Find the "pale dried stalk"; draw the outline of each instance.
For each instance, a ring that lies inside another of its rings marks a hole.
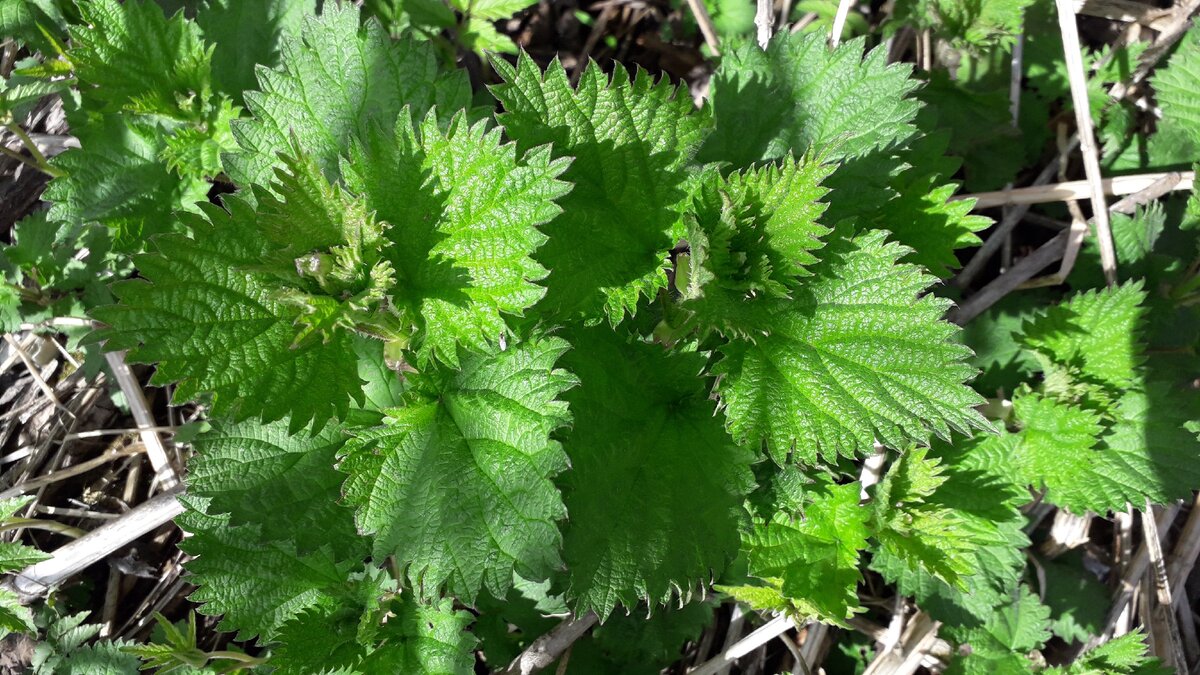
[[[918,612],[908,624],[897,648],[878,655],[867,668],[863,675],[912,675],[920,667],[923,660],[931,651],[938,641],[937,632],[941,625],[923,612]]]
[[[1006,211],[1001,221],[954,279],[951,283],[960,288],[966,288],[982,272],[986,264],[1029,210],[1031,202],[1016,204]],[[1023,194],[1031,189],[1036,190],[1048,183],[1055,175],[1061,162],[1061,157],[1055,157],[1037,176],[1030,187],[1017,189],[1008,188],[998,193],[982,193],[978,195],[963,195],[953,199],[979,198],[985,195],[1010,195],[1019,191]],[[1072,145],[1079,143],[1076,135],[1071,140]],[[986,208],[977,202],[974,209]]]
[[[179,485],[178,475],[168,456],[166,448],[156,430],[158,426],[153,417],[143,390],[125,360],[123,351],[105,353],[106,360],[126,399],[138,428],[139,435],[146,450],[147,456],[159,482],[167,490]]]
[[[722,647],[723,653],[731,649],[741,639],[745,621],[745,612],[740,604],[734,603],[731,612],[730,620]],[[727,675],[732,666],[732,661],[729,661],[716,671],[714,675]]]
[[[1182,640],[1174,611],[1170,581],[1168,577],[1159,530],[1153,516],[1153,507],[1147,498],[1141,516],[1149,560],[1151,582],[1155,588],[1154,599],[1147,593],[1147,602],[1152,608],[1156,625],[1161,626],[1156,635],[1158,642],[1165,643],[1159,653],[1169,666],[1184,667],[1187,662],[1182,647]]]
[[[1073,267],[1088,229],[1088,221],[1083,214],[1077,200],[1069,200],[1065,203],[1072,218],[1068,235],[1067,244],[1057,271],[1051,274],[1023,283],[1019,288],[1033,288],[1058,285],[1065,281]],[[1079,134],[1074,135],[1075,144],[1070,143],[1066,136],[1066,124],[1060,124],[1058,141],[1059,155],[1059,181],[1066,181],[1067,158],[1073,146],[1078,144]]]
[[[1093,517],[1091,513],[1076,515],[1062,509],[1055,511],[1054,519],[1048,536],[1041,548],[1042,553],[1049,558],[1054,558],[1089,541],[1088,534]]]
[[[983,288],[947,314],[947,319],[959,325],[964,325],[973,319],[1049,265],[1062,258],[1068,242],[1069,232],[1063,232],[1044,244],[1031,254],[1021,259],[1006,272],[990,282]]]
[[[1090,221],[1084,220],[1075,201],[1071,200],[1066,202],[1073,218],[1068,235],[1068,242],[1058,271],[1052,274],[1037,278],[1023,284],[1018,288],[1026,289],[1058,285],[1065,282],[1074,266]],[[1138,206],[1159,198],[1171,191],[1180,180],[1179,173],[1169,173],[1141,191],[1127,196],[1109,207],[1109,212],[1133,213]]]
[[[687,675],[713,675],[726,669],[736,660],[752,652],[787,631],[796,628],[794,621],[786,615],[780,615],[771,620],[713,658],[693,670],[689,671]]]
[[[757,31],[757,41],[760,47],[765,50],[767,47],[773,34],[774,13],[772,0],[757,0],[756,7],[756,13],[754,21]]]
[[[715,26],[702,0],[687,0],[687,5],[692,12],[703,37],[706,43],[714,56],[720,56],[719,45],[719,41]]]
[[[840,42],[841,36],[844,30],[848,15],[854,0],[840,0],[835,15],[833,22],[829,39],[829,43],[831,47],[837,47]]]
[[[1200,0],[1184,0],[1173,9],[1171,17],[1160,29],[1160,34],[1153,44],[1140,56],[1138,65],[1128,80],[1115,84],[1108,93],[1113,100],[1123,99],[1134,87],[1142,82],[1157,63],[1169,52],[1171,48],[1187,31],[1190,26],[1190,19],[1200,6]]]
[[[1070,238],[1076,234],[1069,230],[1059,234],[1028,256],[1022,259],[1006,272],[990,282],[947,315],[950,321],[963,325],[990,307],[1010,292],[1019,288],[1040,271],[1056,261],[1062,259],[1069,246]],[[1139,177],[1129,177],[1142,179],[1152,177],[1150,181],[1139,181],[1137,185],[1143,185],[1143,189],[1113,204],[1112,210],[1129,213],[1139,204],[1186,184],[1190,187],[1193,174],[1180,172],[1172,173],[1149,174]]]
[[[813,621],[809,623],[804,642],[801,648],[801,661],[806,671],[811,672],[815,669],[830,636],[830,630],[828,626],[822,623]]]
[[[1010,205],[1026,205],[1062,202],[1087,198],[1091,192],[1090,182],[1083,180],[1005,190],[959,195],[950,200],[976,199],[975,209],[979,209]],[[1171,190],[1191,190],[1195,177],[1195,171],[1163,172],[1105,178],[1101,180],[1102,191],[1109,195],[1127,195],[1137,193],[1148,188],[1157,182],[1175,173],[1179,176],[1179,181]]]
[[[1137,23],[1155,30],[1161,30],[1170,26],[1173,13],[1169,10],[1160,9],[1132,0],[1072,0],[1072,8],[1075,13],[1090,16],[1116,21]]]
[[[1087,88],[1087,78],[1082,59],[1082,48],[1079,40],[1076,16],[1069,0],[1056,0],[1060,29],[1064,46],[1064,51],[1085,173],[1090,189],[1090,196],[1102,270],[1109,286],[1116,284],[1116,259],[1104,190]]]
[[[921,665],[936,672],[944,667],[944,662],[950,659],[954,651],[949,643],[939,637],[930,647]],[[880,643],[887,639],[888,629],[867,619],[860,617],[854,617],[847,620],[848,625],[877,643]]]
[[[860,475],[860,501],[865,502],[869,499],[869,488],[876,484],[880,481],[883,466],[886,460],[886,449],[876,441],[872,454],[865,459]]]
[[[3,337],[10,347],[25,366],[38,387],[46,398],[58,409],[71,418],[75,418],[75,414],[62,404],[52,389],[41,375],[41,371],[21,345],[13,338],[11,334],[5,333]]]
[[[64,469],[59,470],[19,483],[11,488],[0,492],[0,499],[8,499],[32,491],[61,480],[85,473],[93,469],[120,458],[139,454],[146,449],[142,446],[137,446],[125,450],[114,452],[107,452],[99,456]]]
[[[572,645],[598,622],[599,618],[595,612],[590,611],[582,617],[565,620],[549,632],[539,637],[503,671],[501,675],[529,675],[540,671],[554,662]]]
[[[42,596],[65,580],[147,533],[167,523],[173,518],[183,512],[184,508],[177,498],[179,489],[157,495],[117,518],[54,551],[51,558],[28,567],[17,573],[8,585],[15,592],[22,603],[27,604]]]
[[[1150,564],[1150,556],[1147,543],[1143,542],[1126,568],[1116,592],[1103,629],[1086,644],[1084,651],[1091,650],[1108,639],[1113,634],[1114,629],[1125,614]],[[1179,504],[1172,504],[1162,510],[1156,519],[1156,524],[1159,531],[1165,531],[1170,527],[1180,509]]]
[[[1200,551],[1200,494],[1198,494],[1193,503],[1174,550],[1168,563],[1167,572],[1169,579],[1173,580],[1172,594],[1177,603],[1186,598],[1183,586],[1192,571]]]

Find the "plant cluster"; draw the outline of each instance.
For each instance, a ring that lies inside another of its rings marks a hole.
[[[1124,283],[1106,288],[1090,243],[1062,302],[1006,301],[963,330],[943,318],[952,305],[945,282],[991,221],[954,196],[959,174],[981,186],[1017,169],[979,159],[1008,132],[982,140],[963,131],[984,75],[923,82],[861,37],[830,48],[823,33],[780,33],[764,49],[746,41],[724,49],[706,102],[641,70],[581,68],[491,57],[497,84],[473,93],[465,71],[446,66],[442,31],[462,30],[473,50],[516,49],[491,25],[529,2],[398,2],[336,3],[211,1],[170,17],[146,0],[87,0],[70,7],[50,1],[3,3],[0,30],[51,57],[21,63],[0,94],[11,127],[48,92],[62,94],[79,148],[32,162],[53,177],[44,196],[51,209],[20,221],[0,255],[0,328],[86,312],[99,326],[73,336],[82,349],[126,350],[129,361],[154,365],[153,384],[172,386],[175,403],[202,402],[212,428],[194,440],[181,525],[194,600],[226,630],[269,650],[262,663],[280,673],[472,673],[477,653],[498,669],[564,614],[600,616],[594,642],[578,645],[569,671],[654,672],[710,619],[713,592],[803,620],[846,626],[859,612],[864,574],[883,579],[943,623],[961,673],[1043,670],[1031,656],[1053,636],[1082,641],[1096,627],[1073,617],[1075,599],[1040,595],[1027,569],[1026,506],[1037,499],[1082,516],[1185,499],[1200,483],[1198,400],[1194,393],[1200,199],[1145,206],[1112,224]],[[1009,47],[1027,2],[948,3],[906,1],[896,20],[949,33],[979,67]],[[1198,134],[1200,40],[1190,37],[1154,80],[1164,117],[1149,146]],[[1087,653],[1059,672],[1154,672],[1136,633]],[[192,624],[190,638],[167,623],[168,646],[105,651],[115,661],[137,652],[153,667],[205,667]],[[1110,168],[1164,160],[1132,157],[1133,118],[1119,106],[1100,116]],[[2,596],[5,629],[34,630],[32,614]],[[881,454],[886,466],[878,483],[865,477],[861,460]],[[1044,94],[1066,86],[1059,71],[1035,79]],[[1062,587],[1096,582],[1061,564]],[[1099,68],[1095,86],[1120,76]]]

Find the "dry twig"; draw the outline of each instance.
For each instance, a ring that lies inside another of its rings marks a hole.
[[[1075,112],[1081,152],[1090,192],[1095,230],[1099,248],[1101,266],[1107,282],[1110,286],[1116,283],[1116,259],[1101,173],[1099,158],[1087,89],[1087,76],[1084,70],[1076,16],[1069,0],[1056,0],[1060,29],[1062,37],[1073,105]]]
[[[502,675],[529,675],[540,671],[554,662],[572,645],[598,622],[599,618],[595,612],[590,611],[582,617],[565,620],[549,632],[539,637],[504,670]]]

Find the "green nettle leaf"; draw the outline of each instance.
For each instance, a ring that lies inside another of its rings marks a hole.
[[[1140,327],[1145,311],[1141,305],[1146,295],[1140,282],[1130,282],[1114,288],[1077,294],[1068,301],[1047,310],[1024,325],[1020,342],[1035,354],[1046,377],[1046,389],[1054,394],[1103,400],[1116,396],[1142,380],[1138,367],[1144,360],[1140,339]]]
[[[488,21],[495,21],[507,19],[536,3],[536,0],[470,0],[467,11],[470,16],[477,19]]]
[[[0,589],[0,638],[11,633],[36,633],[36,627],[31,610],[20,602],[20,597],[8,589]]]
[[[1200,76],[1200,30],[1192,29],[1180,42],[1179,46],[1166,65],[1157,69],[1151,81],[1162,109],[1163,117],[1171,127],[1179,129],[1194,143],[1200,143],[1200,96],[1195,89],[1195,83]]]
[[[1047,490],[1047,500],[1081,514],[1090,508],[1095,500],[1089,496],[1090,486],[1086,478],[1102,428],[1101,419],[1098,413],[1026,391],[1015,396],[1013,401],[1014,415],[1022,424],[1021,438],[1016,457],[1016,471],[1021,480]]]
[[[0,331],[88,314],[98,323],[67,333],[68,347],[115,350],[155,368],[151,384],[173,386],[173,404],[199,405],[206,420],[180,428],[178,442],[192,445],[179,544],[200,610],[253,647],[254,662],[275,673],[464,675],[510,662],[568,615],[600,617],[569,653],[571,672],[656,673],[715,619],[709,588],[759,610],[846,627],[862,611],[859,584],[913,601],[942,626],[946,673],[1157,673],[1138,634],[1114,640],[1056,671],[1039,654],[1052,637],[1081,641],[1100,630],[1104,610],[1070,594],[1103,595],[1077,559],[1047,562],[1033,594],[1025,513],[1032,496],[1071,513],[1104,512],[1189,497],[1200,483],[1200,399],[1196,393],[1199,199],[1151,204],[1112,225],[1126,284],[1105,288],[1091,243],[1084,248],[1066,300],[1060,290],[1011,296],[964,332],[944,318],[952,300],[934,291],[990,222],[956,194],[960,177],[973,192],[1041,161],[1049,113],[1069,92],[1051,5],[1024,0],[896,0],[887,26],[832,48],[826,38],[835,0],[802,0],[796,12],[820,15],[807,32],[779,31],[765,48],[726,32],[708,103],[643,70],[538,64],[530,54],[491,61],[497,84],[481,88],[474,58],[453,67],[455,52],[520,52],[501,22],[533,6],[533,0],[75,0],[0,0],[0,34],[25,52],[0,84],[0,117],[35,128],[34,107],[59,94],[77,147],[53,157],[43,211],[19,221],[0,247]],[[39,633],[33,672],[133,672],[134,667],[211,671],[242,655],[197,647],[194,621],[145,646],[104,639],[84,615],[30,610],[0,587],[0,633]],[[1164,114],[1150,134],[1133,104],[1110,107],[1097,119],[1108,167],[1182,166],[1200,143],[1200,31],[1193,30],[1151,81]],[[935,33],[962,66],[917,77],[874,42],[901,27]],[[1146,47],[1094,50],[1088,93],[1097,103]],[[1008,41],[1025,31],[1028,92],[1018,125],[1007,120]],[[12,573],[48,556],[19,542],[0,542],[0,573]],[[723,32],[747,20],[753,3],[715,0]],[[887,471],[869,488],[851,478],[879,447]],[[871,652],[860,638],[843,645],[844,663],[862,663]],[[31,503],[0,499],[0,530]]]
[[[330,423],[317,435],[290,435],[286,420],[263,425],[253,420],[236,424],[213,422],[214,428],[193,441],[197,453],[188,466],[188,489],[190,494],[208,499],[207,512],[213,514],[229,514],[230,525],[258,524],[260,535],[267,541],[292,541],[297,551],[302,554],[328,546],[341,559],[362,558],[367,546],[356,533],[351,509],[340,503],[340,490],[344,475],[334,469],[335,459],[345,440],[343,427]]]
[[[42,31],[57,34],[59,29],[65,22],[60,9],[54,0],[0,0],[0,35],[13,38],[19,44],[28,44],[32,48],[49,52],[53,47]]]
[[[689,252],[677,261],[675,284],[685,306],[703,326],[711,326],[727,335],[745,336],[760,329],[762,303],[754,302],[755,297],[788,298],[799,276],[808,274],[805,268],[818,261],[814,253],[830,230],[816,222],[826,207],[820,200],[827,192],[819,183],[832,169],[809,161],[796,162],[789,160],[781,167],[771,165],[722,178],[715,170],[706,171],[686,217]]]
[[[699,160],[730,162],[734,168],[745,168],[757,162],[782,158],[789,152],[800,154],[812,149],[825,159],[850,158],[895,145],[912,137],[919,103],[908,96],[920,83],[911,77],[911,64],[887,64],[886,49],[875,49],[864,55],[864,39],[851,40],[830,51],[824,34],[780,32],[774,37],[765,52],[749,41],[725,51],[711,83],[715,128],[700,151]]]
[[[96,308],[94,316],[109,326],[93,334],[94,341],[107,340],[108,349],[129,349],[131,361],[158,363],[154,383],[176,382],[175,400],[184,401],[212,392],[214,413],[241,419],[259,415],[267,422],[289,416],[293,432],[311,422],[319,428],[332,417],[345,418],[351,400],[363,400],[351,335],[339,332],[324,342],[314,340],[298,346],[296,324],[304,311],[282,296],[283,286],[274,272],[259,270],[275,253],[267,239],[259,234],[254,210],[241,198],[227,199],[230,212],[206,204],[205,216],[187,219],[196,238],[165,234],[154,242],[160,252],[137,257],[136,263],[144,279],[122,282],[113,287],[120,304]]]
[[[950,672],[966,674],[1014,673],[1029,673],[1032,665],[1025,654],[1044,645],[1051,637],[1049,627],[1050,609],[1041,602],[1039,597],[1022,584],[1017,591],[1009,604],[995,612],[982,626],[970,628],[948,627],[946,632],[955,642],[970,646],[965,655],[952,663]]]
[[[255,72],[257,67],[275,68],[279,62],[281,44],[285,36],[297,36],[302,28],[304,17],[315,14],[317,3],[313,0],[207,0],[196,13],[196,23],[202,31],[207,42],[213,45],[212,64],[213,88],[241,104],[244,91],[255,89],[257,83]]]
[[[1073,663],[1067,666],[1053,668],[1043,671],[1048,675],[1167,675],[1176,671],[1162,666],[1158,659],[1150,657],[1144,634],[1138,629],[1127,634],[1110,640],[1083,654]]]
[[[562,178],[575,186],[561,203],[564,213],[542,229],[550,239],[536,257],[551,272],[546,281],[547,295],[538,309],[552,317],[598,319],[604,309],[612,323],[619,322],[626,311],[633,313],[641,296],[651,297],[667,284],[667,254],[673,246],[686,198],[684,165],[690,160],[710,121],[706,110],[696,111],[686,89],[678,89],[665,80],[656,84],[644,70],[631,79],[623,68],[618,68],[610,81],[596,65],[586,68],[574,90],[562,65],[554,61],[543,75],[529,56],[522,56],[515,67],[497,59],[492,64],[504,82],[491,89],[506,111],[498,116],[507,134],[523,150],[552,143],[555,156],[574,158]]]
[[[1200,414],[1195,398],[1172,393],[1174,385],[1161,374],[1143,366],[1144,357],[1139,328],[1146,310],[1140,281],[1115,288],[1082,293],[1026,322],[1018,341],[1031,350],[1046,375],[1041,394],[1023,390],[1014,398],[1014,413],[1022,431],[1014,445],[1017,479],[1048,489],[1047,500],[1076,512],[1122,510],[1128,502],[1139,506],[1147,499],[1159,503],[1185,496],[1200,479],[1194,460],[1198,431],[1193,422]]]
[[[756,523],[744,539],[743,547],[748,556],[750,573],[767,581],[785,597],[792,613],[841,625],[859,611],[857,586],[862,577],[859,568],[860,552],[867,546],[869,511],[859,506],[859,483],[830,485],[810,491],[803,514],[780,512],[769,521]]]
[[[1180,401],[1169,384],[1155,381],[1144,389],[1132,389],[1116,402],[1108,425],[1099,413],[1052,398],[1026,392],[1014,399],[1014,415],[1022,426],[1020,441],[1014,449],[1019,480],[1048,488],[1047,500],[1076,512],[1122,510],[1129,504],[1140,505],[1147,499],[1159,504],[1187,495],[1200,479],[1200,473],[1194,461],[1198,440],[1192,421],[1197,418],[1196,403]]]
[[[593,609],[604,618],[619,604],[631,610],[641,598],[653,603],[667,603],[676,592],[686,596],[725,568],[738,549],[738,526],[744,517],[743,498],[752,488],[751,453],[734,445],[722,428],[700,374],[705,360],[699,353],[669,353],[660,346],[627,340],[603,326],[568,335],[574,348],[564,359],[564,365],[578,375],[582,385],[566,394],[575,422],[564,442],[572,467],[561,479],[569,518],[563,540],[570,584],[568,591],[578,613]]]
[[[51,181],[43,197],[52,203],[50,214],[51,219],[77,225],[97,221],[112,230],[117,247],[129,250],[140,250],[149,236],[177,229],[175,211],[195,208],[195,204],[204,200],[209,186],[201,172],[176,173],[168,164],[169,139],[187,127],[165,118],[128,115],[108,115],[72,127],[81,144],[80,148],[72,149],[55,158],[51,164],[67,174]]]
[[[779,464],[792,457],[806,464],[869,453],[876,437],[894,447],[903,447],[909,440],[927,441],[931,431],[947,439],[952,429],[967,433],[990,426],[974,408],[984,400],[963,384],[976,373],[966,362],[971,351],[952,341],[957,329],[940,319],[950,302],[924,293],[932,279],[915,266],[895,263],[907,250],[884,241],[885,233],[874,230],[851,238],[840,228],[821,252],[822,262],[808,269],[813,273],[795,292],[794,299],[777,303],[762,323],[761,334],[754,342],[732,341],[718,348],[722,358],[714,370],[721,378],[718,388],[732,434],[740,443],[762,444]]]
[[[949,511],[961,524],[954,535],[962,539],[962,552],[969,563],[970,573],[960,577],[958,586],[937,577],[924,565],[914,565],[911,558],[902,556],[904,550],[882,545],[873,551],[871,566],[905,594],[913,596],[923,608],[939,620],[966,626],[978,625],[994,614],[994,608],[1007,602],[1026,565],[1023,549],[1031,543],[1022,530],[1027,520],[1018,508],[1028,501],[1028,491],[1013,477],[1011,437],[989,435],[974,441],[959,443],[952,447],[937,442],[931,451],[945,480],[925,500],[926,506]]]
[[[1164,281],[1180,266],[1178,258],[1153,251],[1167,224],[1167,213],[1160,202],[1155,201],[1141,207],[1132,215],[1117,213],[1112,214],[1111,227],[1115,252],[1122,274],[1134,278],[1142,277],[1147,288],[1154,288],[1159,281]],[[1078,288],[1090,287],[1099,288],[1106,286],[1099,256],[1099,246],[1094,238],[1088,237],[1072,274],[1072,285]]]
[[[30,608],[22,604],[14,592],[6,588],[0,588],[0,638],[11,632],[36,633],[36,628]],[[0,573],[11,573],[52,557],[36,548],[15,542],[0,542]],[[22,497],[0,500],[0,524],[12,517],[33,499],[29,497]]]
[[[901,0],[894,9],[897,22],[910,24],[923,29],[933,28],[942,36],[950,39],[953,43],[979,47],[1011,44],[1015,36],[1022,31],[1024,10],[1035,0]]]
[[[433,356],[450,365],[456,364],[458,344],[485,353],[509,332],[502,314],[519,315],[543,297],[545,290],[534,283],[548,273],[531,256],[548,238],[541,232],[563,209],[554,200],[563,201],[571,186],[557,178],[567,169],[569,160],[551,158],[548,147],[534,148],[518,161],[515,145],[500,143],[501,132],[481,122],[470,127],[462,114],[454,117],[443,135],[432,112],[415,129],[405,110],[399,115],[394,132],[373,128],[357,143],[344,167],[348,189],[363,196],[367,207],[380,219],[392,224],[382,254],[395,270],[396,284],[389,292],[392,306],[417,329],[413,345],[421,362]]]
[[[226,156],[226,171],[234,183],[241,186],[268,184],[279,153],[287,150],[294,141],[309,152],[326,175],[335,179],[339,174],[339,157],[348,154],[353,138],[361,138],[372,125],[390,126],[406,104],[418,119],[435,106],[444,111],[457,111],[471,103],[467,78],[461,72],[441,73],[432,46],[406,39],[394,44],[377,22],[368,20],[360,30],[359,12],[352,4],[328,3],[320,17],[306,17],[299,35],[285,34],[280,49],[280,69],[258,71],[260,92],[245,92],[246,106],[254,118],[234,124],[233,131],[242,150]]]
[[[903,260],[922,265],[939,278],[951,277],[951,269],[961,267],[954,250],[978,245],[982,242],[975,233],[987,228],[993,223],[987,216],[971,215],[975,200],[949,200],[958,191],[958,185],[951,183],[942,184],[940,175],[932,174],[892,183],[899,195],[878,212],[878,225],[890,231],[898,242],[913,250]]]
[[[186,120],[197,120],[211,91],[210,78],[211,48],[205,48],[198,26],[179,13],[168,20],[157,3],[139,0],[121,3],[116,0],[89,0],[78,5],[83,24],[71,28],[72,47],[69,56],[79,80],[92,86],[84,89],[84,95],[102,102],[107,109],[159,115]]]
[[[321,664],[322,672],[369,673],[380,672],[449,675],[468,675],[473,672],[475,639],[464,629],[475,619],[469,611],[453,609],[453,600],[445,599],[426,605],[407,598],[381,602],[381,597],[394,595],[395,580],[384,580],[378,570],[373,570],[362,579],[354,579],[351,591],[339,606],[315,607],[299,614],[281,627],[278,637],[279,645],[272,649],[269,665],[286,674],[312,673],[313,664]]]
[[[213,515],[206,512],[208,499],[188,496],[185,500],[188,510],[177,519],[180,526],[194,535],[181,543],[181,548],[196,558],[187,565],[199,588],[188,597],[201,605],[207,614],[222,615],[221,630],[238,630],[239,640],[260,636],[265,641],[273,640],[282,625],[306,609],[336,606],[351,570],[361,564],[361,559],[344,562],[338,560],[328,546],[301,555],[291,542],[267,539],[258,524],[232,525],[229,514]]]
[[[1200,482],[1200,464],[1195,461],[1200,444],[1200,401],[1173,383],[1155,380],[1125,393],[1117,402],[1112,414],[1113,423],[1101,440],[1103,452],[1093,463],[1094,489],[1104,495],[1092,508],[1097,511],[1123,509],[1127,501],[1138,508],[1146,498],[1157,504],[1188,497]]]
[[[962,577],[973,574],[975,560],[971,554],[980,544],[973,540],[972,522],[958,512],[939,503],[934,493],[949,480],[939,459],[927,457],[927,448],[915,448],[902,455],[892,467],[879,485],[874,503],[874,530],[881,549],[915,568],[919,566],[934,576],[957,588],[964,588]]]
[[[495,597],[503,597],[511,586],[514,571],[529,579],[544,579],[560,565],[558,521],[566,515],[560,495],[550,479],[568,465],[560,444],[549,434],[568,421],[566,405],[557,398],[575,383],[573,377],[553,366],[568,346],[560,339],[548,338],[518,345],[491,356],[462,354],[459,370],[430,369],[412,377],[405,407],[390,410],[384,426],[356,431],[345,449],[341,470],[349,475],[344,488],[346,500],[356,508],[359,530],[373,536],[376,557],[395,556],[416,593],[423,598],[436,597],[444,589],[470,602],[484,585]]]
[[[0,117],[11,115],[13,120],[24,120],[43,98],[52,95],[64,95],[70,90],[71,80],[48,81],[14,73],[6,79],[0,79]],[[3,18],[0,19],[0,35],[13,35],[3,30]],[[25,0],[15,0],[16,4],[32,4]],[[2,3],[10,0],[0,0],[0,17],[3,15]],[[15,65],[19,68],[26,63],[20,61]]]

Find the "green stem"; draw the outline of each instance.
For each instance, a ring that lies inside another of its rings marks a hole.
[[[23,528],[44,530],[58,533],[73,538],[78,538],[88,534],[85,530],[50,520],[23,518],[10,518],[0,525],[0,532]]]
[[[43,167],[37,164],[36,160],[21,154],[1,145],[0,147],[0,154],[20,162],[40,172],[45,172]]]
[[[236,661],[245,664],[253,666],[264,665],[267,661],[261,658],[239,652],[231,651],[212,651],[205,654],[210,659],[224,659]]]
[[[50,165],[47,159],[27,133],[15,122],[9,121],[4,125],[7,129],[19,138],[32,157],[33,167],[55,178],[65,176],[64,172]],[[24,157],[5,148],[5,153],[25,161]]]

